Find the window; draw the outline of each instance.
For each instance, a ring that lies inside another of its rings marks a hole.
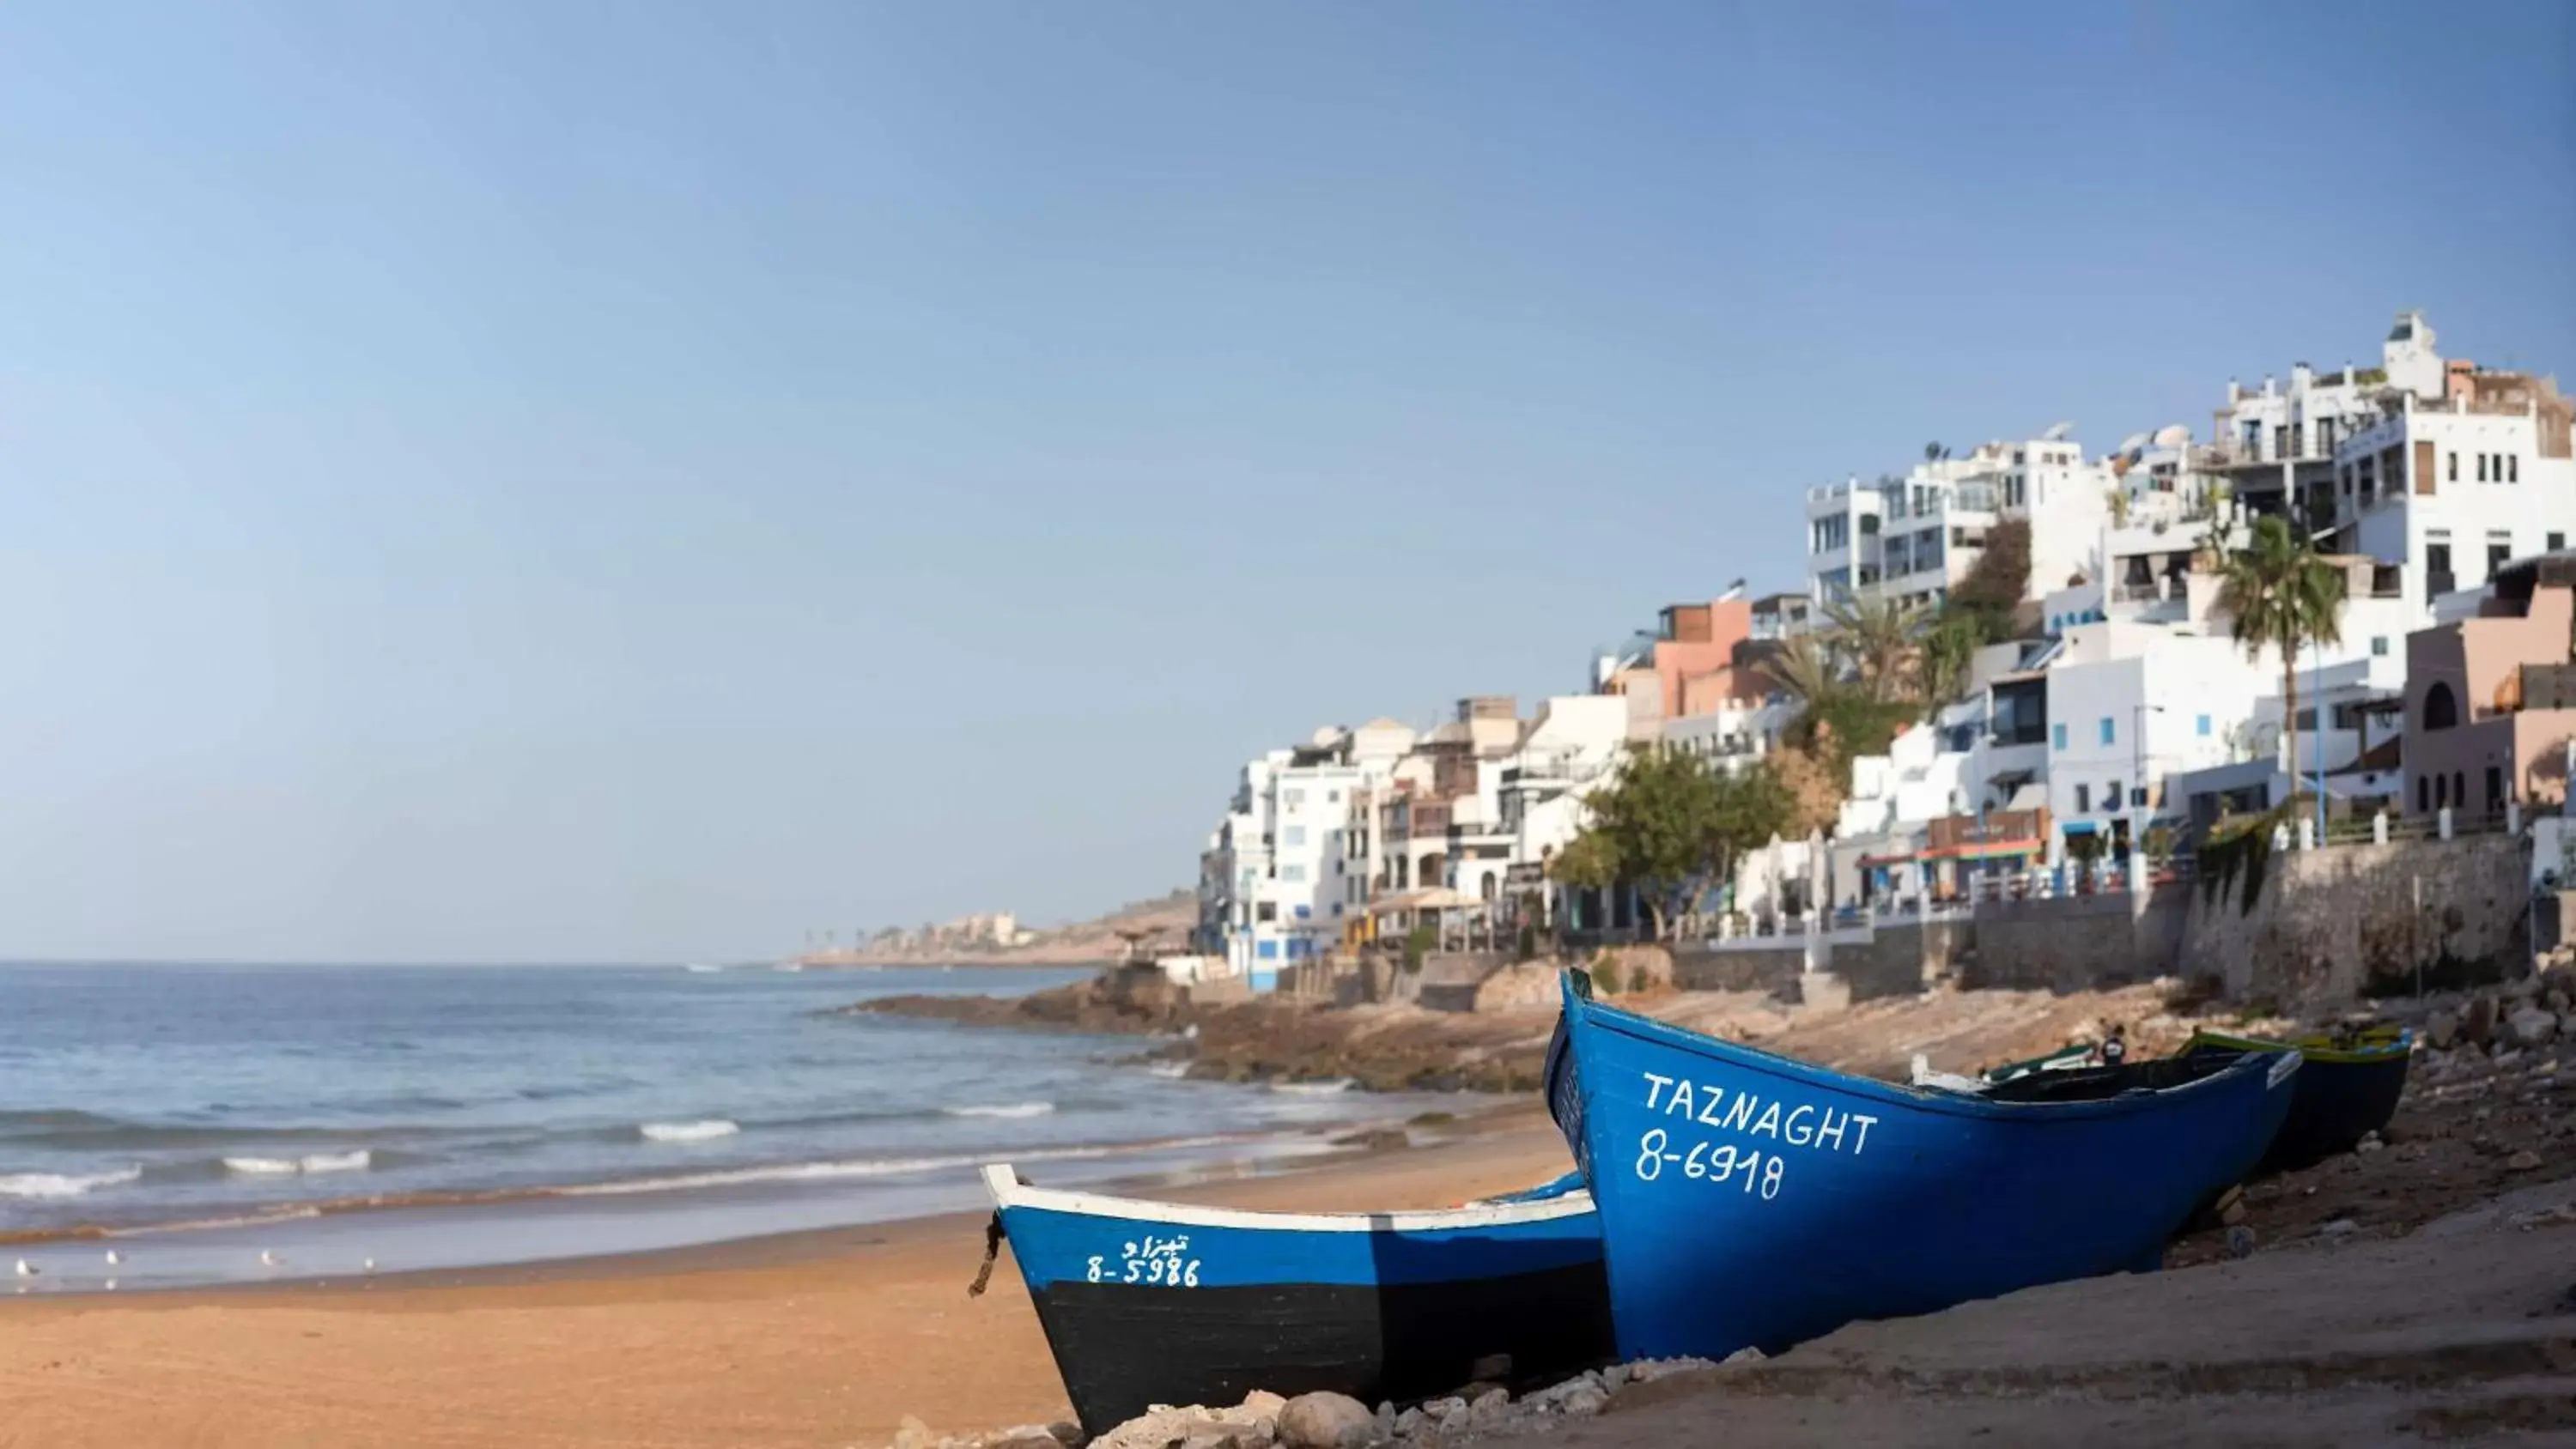
[[[1327,790],[1326,799],[1328,803],[1339,803],[1341,799],[1341,792],[1337,789]]]
[[[1256,954],[1259,959],[1271,960],[1277,959],[1279,952],[1279,943],[1275,940],[1263,940],[1257,943]]]
[[[2550,531],[2545,536],[2545,546],[2547,551],[2557,552],[2565,549],[2565,533],[2558,531]]]
[[[2371,653],[2373,657],[2387,657],[2389,653],[2389,640],[2387,636],[2373,636],[2371,640]]]
[[[2446,542],[2427,543],[2426,556],[2427,590],[2435,594],[2451,592],[2456,584],[2452,570],[2450,545]]]
[[[2106,813],[2115,811],[2120,808],[2123,797],[2120,781],[2115,779],[2105,784],[2102,797],[2103,807]]]
[[[2442,730],[2456,727],[2458,723],[2458,708],[2456,696],[2447,682],[2436,680],[2430,686],[2424,695],[2422,727],[2427,731]]]
[[[1289,864],[1281,868],[1280,877],[1283,881],[1294,883],[1306,881],[1306,867],[1302,864]]]
[[[2108,746],[2116,743],[2116,731],[2114,719],[2106,716],[2100,718],[2098,725],[2099,743]]]
[[[2204,713],[2196,716],[2196,736],[2204,738],[2211,737],[2213,733],[2213,720],[2211,715]]]
[[[2090,809],[2090,786],[2080,782],[2074,785],[2074,812],[2078,814],[2088,813]]]
[[[2507,476],[2506,481],[2510,483],[2519,483],[2518,454],[2508,455],[2504,459],[2507,470]]]
[[[2052,746],[2054,750],[2062,752],[2068,748],[2068,730],[2066,725],[2061,722],[2052,726]]]
[[[1340,918],[1343,914],[1343,905],[1336,904],[1331,907],[1331,915],[1335,918]]]
[[[2457,482],[2459,478],[2458,453],[2452,450],[2447,456],[2447,481]]]
[[[1304,826],[1292,825],[1284,828],[1281,834],[1282,845],[1288,847],[1302,847],[1306,842],[1306,832]]]
[[[1296,811],[1302,807],[1304,793],[1302,789],[1291,788],[1281,791],[1281,797],[1283,808],[1289,811]]]
[[[2428,813],[2432,808],[2430,801],[2430,783],[2428,779],[2419,776],[2416,781],[2417,789],[2416,793],[2417,797],[2416,806],[2418,813]]]
[[[1257,904],[1255,916],[1256,921],[1263,923],[1275,922],[1277,910],[1276,904],[1272,902],[1262,902]]]
[[[1311,905],[1301,904],[1293,908],[1294,919],[1303,920],[1312,919]]]
[[[2488,482],[2488,462],[2489,454],[2479,453],[2476,460],[2476,477],[2479,482]]]

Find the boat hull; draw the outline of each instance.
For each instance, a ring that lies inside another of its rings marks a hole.
[[[2296,1062],[2239,1058],[2186,1085],[2092,1101],[2008,1102],[1860,1079],[1700,1035],[1590,1001],[1568,977],[1562,1049],[1551,1053],[1550,1103],[1576,1152],[1601,1214],[1614,1319],[1622,1357],[1723,1356],[1749,1346],[1773,1353],[1851,1321],[1924,1313],[2046,1282],[2161,1266],[2163,1245],[2201,1199],[2252,1169],[2288,1109]]]
[[[2249,1052],[2296,1052],[2303,1059],[2289,1111],[2255,1173],[2259,1175],[2296,1170],[2354,1149],[2367,1134],[2384,1129],[2399,1106],[2411,1058],[2412,1039],[2404,1034],[2358,1047],[2338,1048],[2323,1040],[2278,1041],[2201,1031],[2184,1044],[2185,1055]]]
[[[1330,1389],[1368,1402],[1409,1402],[1455,1389],[1474,1377],[1480,1360],[1507,1354],[1511,1380],[1524,1385],[1560,1379],[1612,1359],[1613,1346],[1597,1216],[1583,1193],[1427,1214],[1301,1215],[1247,1213],[1030,1189],[994,1167],[986,1171],[999,1216],[1080,1422],[1094,1436],[1159,1404],[1233,1404],[1255,1389],[1288,1395]]]

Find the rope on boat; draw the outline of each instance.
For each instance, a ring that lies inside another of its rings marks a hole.
[[[1004,1239],[1002,1216],[997,1209],[990,1219],[985,1231],[985,1250],[982,1262],[967,1292],[970,1298],[981,1296],[985,1291],[998,1258],[998,1251]]]

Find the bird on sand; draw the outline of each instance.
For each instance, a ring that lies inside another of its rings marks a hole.
[[[120,1265],[124,1260],[120,1252],[112,1248],[105,1251],[103,1260],[110,1265]]]
[[[260,1262],[264,1266],[273,1268],[283,1266],[285,1260],[272,1250],[263,1249],[260,1254]]]
[[[37,1276],[40,1270],[23,1258],[19,1258],[15,1264],[15,1274],[21,1278],[31,1278]]]

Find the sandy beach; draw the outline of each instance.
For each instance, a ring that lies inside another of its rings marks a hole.
[[[1062,1419],[1070,1412],[1029,1304],[1006,1258],[982,1298],[965,1294],[982,1256],[984,1216],[963,1214],[646,1255],[356,1281],[137,1295],[42,1295],[0,1301],[0,1446],[141,1446],[652,1446],[742,1449],[884,1444],[907,1413],[947,1430]],[[1169,1195],[1251,1208],[1312,1210],[1434,1207],[1518,1187],[1567,1170],[1565,1147],[1532,1106],[1478,1120],[1477,1130],[1445,1144],[1347,1158],[1298,1173],[1186,1189]]]

